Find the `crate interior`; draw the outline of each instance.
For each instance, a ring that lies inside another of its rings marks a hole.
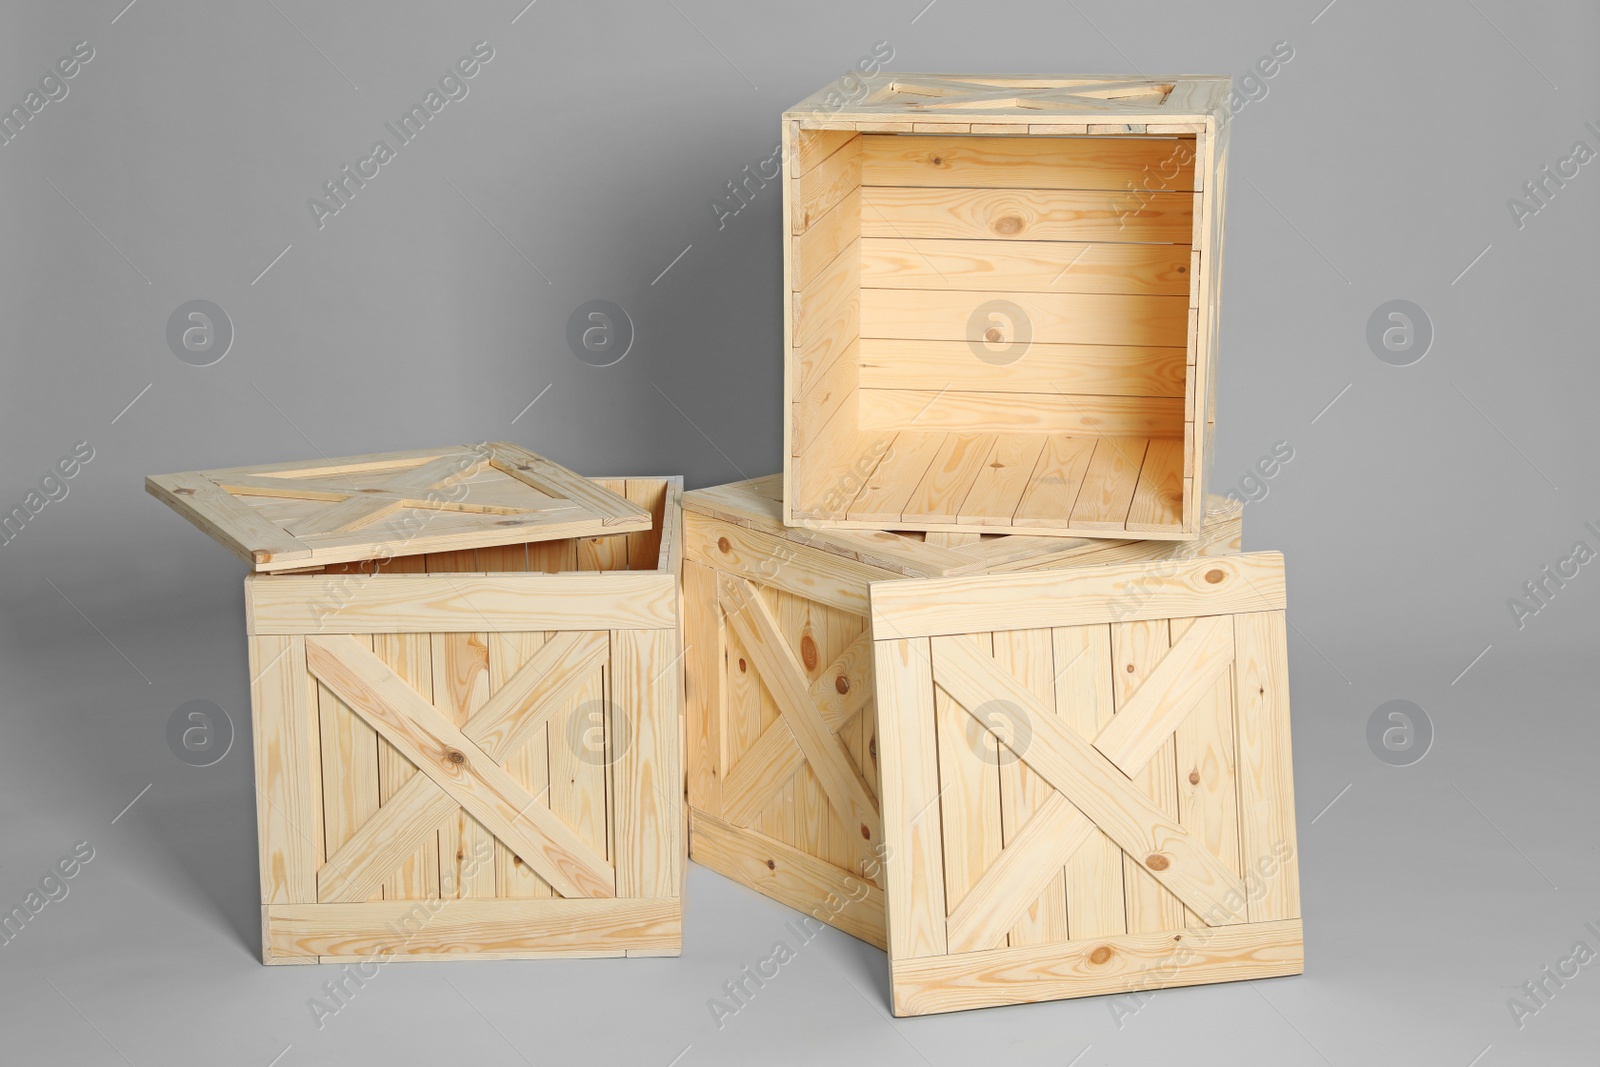
[[[793,329],[792,434],[794,516],[913,529],[944,525],[1169,534],[1182,530],[1194,461],[1185,457],[1194,350],[1189,338],[1197,141],[1194,135],[987,136],[803,131],[791,167]]]
[[[383,560],[370,560],[277,572],[282,573],[359,573],[363,574],[532,572],[551,573],[609,571],[671,571],[662,537],[671,482],[664,478],[596,479],[591,481],[651,511],[652,529],[608,536],[565,538],[481,548],[413,554],[397,554]],[[292,517],[292,509],[319,503],[256,497],[246,499],[278,520]],[[424,512],[418,519],[449,522]],[[473,479],[466,479],[468,501]]]

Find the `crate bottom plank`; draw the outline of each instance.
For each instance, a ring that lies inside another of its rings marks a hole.
[[[549,899],[420,900],[264,906],[263,954],[266,962],[330,962],[371,959],[375,955],[393,959],[566,958],[632,954],[676,955],[681,943],[681,911],[678,899]]]
[[[998,949],[893,962],[894,1013],[901,1017],[994,1006],[1303,974],[1304,962],[1302,922],[1299,918],[1219,927],[1197,927],[1153,933],[1115,935],[1040,946]]]
[[[882,890],[863,879],[759,832],[734,826],[696,810],[690,810],[690,859],[770,898],[813,917],[881,949],[886,947],[885,904]]]

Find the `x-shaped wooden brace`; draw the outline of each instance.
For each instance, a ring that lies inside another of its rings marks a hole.
[[[547,642],[461,727],[423,697],[370,650],[348,635],[306,637],[307,661],[310,671],[419,769],[318,871],[318,901],[361,901],[370,898],[391,871],[417,850],[425,836],[460,807],[472,815],[564,897],[614,897],[615,873],[605,856],[523,789],[499,762],[536,731],[583,685],[609,652],[606,632],[562,632]]]
[[[875,849],[883,834],[876,800],[854,766],[837,732],[872,694],[861,674],[873,654],[867,636],[856,642],[812,685],[783,635],[764,599],[749,581],[733,575],[719,573],[719,600],[725,619],[756,664],[758,674],[783,716],[770,725],[725,781],[724,794],[734,796],[734,809],[723,814],[736,825],[747,825],[767,799],[804,763],[809,765],[844,826],[860,870],[868,870],[881,861]],[[844,693],[838,693],[840,677],[848,679]]]
[[[933,681],[987,728],[974,710],[998,699],[1010,702],[1026,714],[1032,737],[1017,755],[1057,791],[1042,804],[947,918],[946,935],[950,952],[976,951],[996,945],[1069,858],[1099,830],[1211,926],[1244,922],[1245,891],[1241,880],[1174,819],[1139,792],[1128,779],[1140,772],[1204,695],[1209,693],[1234,659],[1232,617],[1199,617],[1092,742],[1081,737],[1030,691],[966,638],[932,638]]]

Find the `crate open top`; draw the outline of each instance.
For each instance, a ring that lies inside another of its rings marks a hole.
[[[837,82],[785,112],[786,282],[786,523],[797,526],[1191,540],[1202,528],[1214,382],[1229,80],[1221,77],[1162,77],[888,74]]]
[[[149,476],[146,489],[260,572],[311,569],[357,561],[591,536],[608,536],[652,529],[649,510],[517,445],[494,443]]]

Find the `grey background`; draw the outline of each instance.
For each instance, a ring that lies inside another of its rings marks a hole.
[[[0,903],[8,910],[79,840],[96,856],[0,956],[0,1031],[15,1062],[309,1065],[380,1053],[395,1062],[605,1062],[1144,1063],[1594,1063],[1600,1030],[1600,964],[1584,968],[1519,1030],[1505,1002],[1600,925],[1595,716],[1600,564],[1589,564],[1520,629],[1506,602],[1600,523],[1594,432],[1597,162],[1588,165],[1519,229],[1506,202],[1581,140],[1600,149],[1596,7],[1580,3],[1056,3],[593,3],[505,0],[440,3],[8,3],[0,19],[0,100],[9,108],[80,39],[96,56],[0,155],[0,292],[6,387],[0,397],[0,499],[8,510],[78,440],[96,456],[0,555],[4,634],[0,724]],[[1161,992],[1119,1026],[1106,998],[891,1022],[883,954],[828,931],[719,1031],[705,1002],[769,950],[793,913],[696,867],[691,873],[682,959],[388,967],[319,1033],[307,1005],[329,971],[260,967],[240,564],[141,492],[145,473],[508,438],[590,474],[684,473],[693,487],[776,470],[780,455],[780,225],[775,184],[719,230],[709,203],[741,169],[772,154],[781,110],[851,66],[881,39],[895,49],[888,70],[1244,72],[1283,39],[1295,55],[1234,118],[1216,479],[1226,489],[1281,440],[1295,453],[1247,513],[1247,547],[1283,549],[1290,561],[1295,750],[1308,974],[1269,982]],[[320,231],[305,204],[480,39],[496,55],[427,129]],[[623,305],[638,331],[629,357],[608,369],[580,363],[564,343],[568,314],[593,298]],[[240,739],[215,767],[185,766],[163,739],[171,710],[199,698],[228,709]],[[214,367],[187,366],[165,344],[168,314],[193,298],[217,302],[234,322],[233,349]],[[1433,721],[1433,750],[1413,767],[1386,766],[1367,748],[1367,717],[1389,699],[1414,700]],[[1436,330],[1428,357],[1407,368],[1380,363],[1365,342],[1368,315],[1391,298],[1417,302]]]

